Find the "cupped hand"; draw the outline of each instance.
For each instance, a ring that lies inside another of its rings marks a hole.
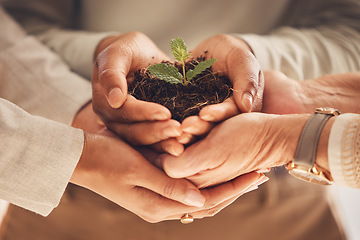
[[[227,34],[220,34],[205,40],[196,47],[192,52],[193,57],[205,56],[207,58],[214,58],[218,60],[212,66],[214,71],[229,77],[229,78],[233,85],[234,101],[241,112],[259,111],[261,109],[262,97],[264,84],[263,75],[259,64],[247,43],[241,39]],[[202,115],[207,117],[207,119],[217,119],[226,117],[226,112],[221,112],[213,111],[216,113],[210,115],[206,114]],[[202,110],[206,112],[206,107]]]
[[[191,136],[197,136],[206,134],[214,125],[212,123],[217,122],[221,122],[242,112],[261,111],[264,83],[263,74],[259,65],[250,48],[245,41],[237,37],[225,34],[220,34],[205,40],[198,45],[192,52],[192,57],[197,57],[204,56],[207,58],[214,58],[218,60],[212,65],[214,71],[229,78],[233,85],[233,95],[222,103],[210,105],[203,108],[199,114],[199,118],[183,122],[182,127],[185,133],[180,139]],[[192,125],[194,121],[196,125]]]
[[[131,32],[117,36],[112,36],[105,39],[101,42],[97,48],[95,62],[92,73],[93,105],[94,110],[108,128],[130,143],[136,145],[148,145],[160,142],[167,139],[180,136],[182,132],[180,124],[176,121],[171,119],[171,112],[166,108],[158,104],[138,100],[128,94],[127,87],[128,83],[132,81],[134,71],[165,60],[169,60],[167,56],[144,34],[137,32]],[[175,141],[171,141],[160,146],[169,145],[175,148],[181,148],[181,144]]]
[[[171,178],[144,158],[141,154],[119,139],[97,134],[90,134],[85,132],[85,146],[79,162],[71,178],[72,183],[85,187],[103,196],[134,213],[149,222],[156,222],[173,219],[179,219],[186,213],[190,213],[196,218],[201,218],[207,216],[211,216],[229,204],[240,195],[255,187],[261,176],[259,173],[253,173],[223,184],[213,188],[200,190],[189,181],[185,179],[175,179]]]
[[[282,165],[290,161],[293,157],[295,151],[296,143],[308,116],[284,115],[274,115],[258,113],[243,113],[227,120],[219,124],[203,139],[193,144],[187,148],[181,156],[175,157],[165,154],[161,155],[156,162],[170,177],[181,178],[185,177],[193,182],[199,187],[205,187],[228,181],[243,174]]]

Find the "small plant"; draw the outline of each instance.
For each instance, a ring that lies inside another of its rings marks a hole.
[[[157,64],[149,66],[148,69],[150,73],[159,79],[174,84],[178,84],[180,83],[186,86],[194,77],[201,73],[208,68],[212,66],[213,63],[217,61],[216,59],[209,59],[205,61],[201,62],[192,69],[189,69],[186,73],[185,68],[185,61],[192,53],[188,53],[186,44],[182,38],[179,37],[171,40],[170,44],[171,50],[176,60],[182,63],[182,75],[177,68],[171,65],[164,63]]]

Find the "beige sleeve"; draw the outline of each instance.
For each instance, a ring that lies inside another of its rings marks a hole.
[[[1,74],[0,79],[0,97],[9,100],[31,114],[41,116],[67,124],[71,124],[74,117],[80,108],[91,99],[91,88],[90,84],[87,80],[72,72],[63,60],[33,37],[29,36],[0,8],[0,70]]]
[[[14,204],[45,216],[49,214],[58,204],[63,194],[73,172],[81,155],[84,141],[84,136],[82,130],[72,128],[60,123],[43,118],[30,115],[6,100],[0,98],[0,198]]]
[[[337,184],[354,188],[360,188],[360,114],[352,114],[348,113],[337,116],[331,129],[328,147],[328,155],[330,170],[335,182]]]
[[[0,5],[0,157],[0,198],[43,215],[47,215],[58,204],[63,193],[81,155],[84,141],[83,131],[66,126],[61,123],[70,124],[76,113],[91,97],[91,89],[87,81],[70,72],[66,65],[48,49],[44,47],[35,39],[26,35],[24,31],[6,14]],[[52,118],[62,123],[49,120],[41,117],[30,115],[10,102],[11,101],[36,115]]]
[[[30,0],[0,0],[4,2],[4,6],[9,13],[17,20],[26,31],[58,55],[72,70],[86,79],[90,80],[94,57],[95,50],[100,41],[108,36],[118,34],[118,32],[93,32],[89,31],[71,30],[78,28],[74,24],[79,21],[76,18],[79,13],[77,3],[80,1],[68,0]]]
[[[266,35],[244,34],[239,36],[245,40],[250,46],[261,65],[263,70],[272,69],[281,71],[292,78],[300,80],[309,79],[327,74],[354,71],[360,70],[360,1],[354,0],[305,0],[303,1],[292,1],[285,15],[278,28]]]

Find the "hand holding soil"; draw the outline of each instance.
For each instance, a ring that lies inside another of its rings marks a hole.
[[[204,63],[205,59],[215,58],[219,60],[213,65],[213,69],[206,68],[198,73],[187,86],[180,84],[166,84],[171,86],[169,90],[164,91],[159,85],[144,89],[153,91],[156,95],[151,95],[144,90],[140,90],[138,95],[135,95],[134,86],[138,87],[140,84],[133,81],[135,69],[142,69],[136,72],[135,77],[155,79],[145,70],[149,65],[162,62],[169,62],[169,58],[148,38],[140,33],[133,32],[106,39],[99,45],[92,77],[94,109],[108,128],[133,145],[152,145],[156,150],[168,152],[174,155],[180,155],[184,149],[183,144],[187,144],[192,140],[194,135],[205,135],[213,126],[213,122],[219,122],[240,113],[239,109],[245,112],[261,108],[261,103],[263,83],[262,72],[251,52],[245,52],[239,40],[227,35],[219,35],[205,41],[194,49],[193,58],[187,60],[185,65],[177,63],[171,65],[180,72],[195,72],[195,67]],[[176,98],[181,101],[187,99],[193,106],[185,106],[172,102],[174,96],[166,99],[168,92],[175,93]],[[165,98],[162,104],[166,107],[153,103],[156,98]],[[129,83],[129,91],[137,97],[125,94]],[[209,81],[216,84],[209,88]],[[180,94],[187,94],[187,98]],[[176,108],[176,112],[169,109]],[[199,84],[200,88],[194,87]]]
[[[162,61],[168,61],[169,59],[148,37],[141,33],[135,32],[131,32],[121,35],[108,37],[99,44],[93,69],[92,76],[93,100],[93,108],[96,113],[109,129],[133,145],[148,145],[160,142],[167,139],[179,136],[182,134],[180,123],[171,119],[170,111],[165,107],[158,104],[138,100],[127,94],[127,86],[132,81],[134,71]],[[176,141],[172,141],[169,143],[162,143],[161,148],[170,147],[181,153],[183,146]]]

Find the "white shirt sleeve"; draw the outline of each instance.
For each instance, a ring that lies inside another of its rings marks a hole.
[[[333,177],[336,184],[356,188],[360,188],[360,115],[348,113],[347,114],[343,114],[336,117],[331,129],[328,146],[328,158],[331,174]]]

